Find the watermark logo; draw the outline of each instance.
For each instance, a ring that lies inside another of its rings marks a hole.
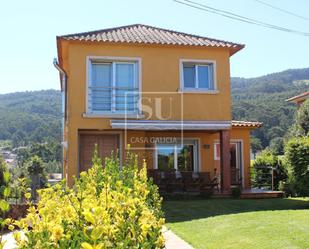
[[[125,99],[125,146],[130,145],[130,149],[137,150],[154,150],[157,144],[171,144],[182,143],[183,139],[183,131],[182,127],[183,119],[183,94],[176,92],[136,92],[135,94],[127,93]]]

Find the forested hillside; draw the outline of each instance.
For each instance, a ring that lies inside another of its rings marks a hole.
[[[0,95],[0,140],[12,140],[14,147],[26,145],[32,142],[44,142],[48,140],[55,140],[60,141],[61,127],[61,101],[60,92],[55,90],[44,90],[40,91],[20,92]]]
[[[232,78],[233,118],[237,120],[241,120],[260,121],[264,123],[263,128],[257,130],[253,133],[255,137],[259,138],[262,143],[263,147],[269,146],[270,141],[279,137],[283,137],[293,122],[294,114],[296,109],[295,105],[285,102],[286,99],[309,89],[309,68],[307,69],[297,69],[289,70],[260,77],[247,79],[243,78]],[[32,142],[42,142],[50,140],[60,141],[61,127],[61,106],[60,92],[55,90],[41,90],[43,91],[22,92],[0,95],[0,140],[4,140],[8,139],[13,141],[13,146],[27,145]]]
[[[246,79],[242,78],[232,78],[233,115],[233,119],[241,120],[260,121],[264,124],[262,128],[255,131],[253,135],[261,140],[263,147],[268,146],[271,140],[283,137],[292,124],[295,115],[296,107],[294,104],[286,102],[285,100],[302,92],[309,90],[309,68],[304,69],[299,69],[287,70],[282,72],[270,74],[262,77]]]

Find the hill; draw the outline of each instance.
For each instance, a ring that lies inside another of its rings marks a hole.
[[[296,105],[286,102],[285,100],[309,89],[309,68],[302,69],[292,69],[255,78],[246,79],[244,78],[231,78],[232,86],[233,110],[233,118],[239,120],[261,121],[264,124],[262,128],[255,131],[253,135],[261,140],[263,147],[268,146],[271,140],[282,137],[284,136],[293,123],[296,109]]]
[[[232,78],[233,119],[241,120],[260,121],[264,123],[263,128],[254,131],[253,135],[257,138],[261,140],[263,147],[269,146],[270,141],[279,137],[283,137],[292,124],[296,109],[295,105],[285,102],[286,99],[309,89],[309,68],[303,69],[292,69],[255,78]],[[42,142],[50,140],[60,141],[61,127],[61,98],[60,91],[54,90],[43,90],[39,91],[19,92],[0,95],[0,140],[12,139],[14,147],[28,144],[32,142]]]
[[[60,141],[61,127],[61,98],[60,91],[52,90],[44,90],[40,91],[18,92],[15,93],[5,94],[0,95],[0,140],[5,140],[7,139],[12,140],[14,147],[26,145],[31,142],[43,142],[49,140],[53,140]]]

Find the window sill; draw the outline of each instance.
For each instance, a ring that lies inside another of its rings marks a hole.
[[[143,114],[133,113],[99,113],[84,113],[81,115],[85,118],[133,118],[140,119],[144,118],[144,116]]]
[[[179,89],[178,92],[183,93],[190,93],[205,94],[219,94],[219,90],[207,90],[191,89]]]

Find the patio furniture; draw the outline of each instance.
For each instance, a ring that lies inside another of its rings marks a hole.
[[[181,173],[176,171],[167,171],[166,174],[167,178],[166,179],[167,188],[167,192],[178,192],[183,191],[183,181]]]
[[[154,184],[156,184],[157,185],[161,194],[166,192],[167,190],[167,181],[164,172],[160,171],[156,169],[149,169],[148,171],[147,169],[148,177],[152,177]]]
[[[198,177],[194,177],[194,172],[190,171],[182,171],[181,173],[183,177],[184,187],[184,191],[189,192],[199,192],[200,190],[200,183],[198,175],[196,176]]]
[[[210,178],[210,173],[208,172],[201,172],[202,173],[199,173],[201,187],[200,185],[200,191],[202,192],[207,191],[212,191],[216,188],[218,190],[219,190],[219,186],[218,179],[216,177],[213,179]]]
[[[165,170],[165,171],[154,169],[148,169],[148,176],[152,178],[154,183],[158,186],[159,192],[163,194],[167,192],[169,193],[176,192],[183,192],[181,191],[190,192],[212,192],[216,189],[219,192],[219,182],[217,177],[210,179],[210,172],[201,172],[185,171]]]

